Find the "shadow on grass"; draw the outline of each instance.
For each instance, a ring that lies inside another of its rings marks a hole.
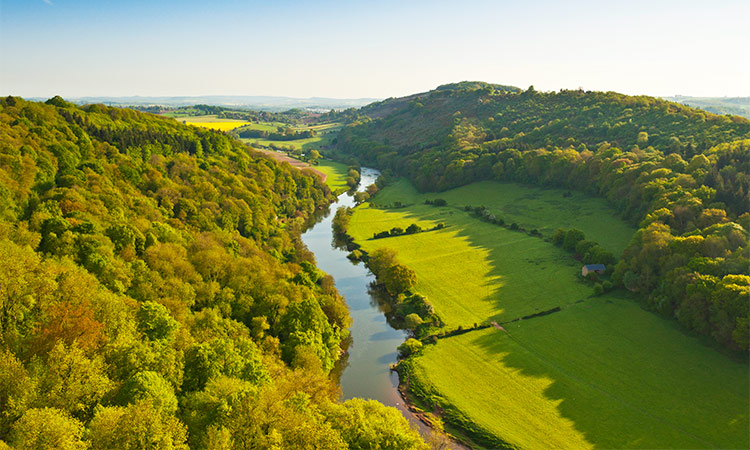
[[[507,326],[506,331],[496,330],[472,336],[469,343],[490,355],[498,355],[497,365],[510,374],[551,380],[551,384],[539,394],[556,406],[561,416],[571,420],[575,428],[596,448],[747,448],[750,443],[748,432],[748,365],[730,359],[685,333],[673,322],[667,321],[641,309],[627,293],[617,291],[607,297],[576,305],[558,313]]]
[[[512,231],[497,225],[483,222],[453,207],[435,207],[423,205],[414,205],[393,211],[408,220],[446,224],[445,229],[429,231],[429,235],[445,233],[447,239],[461,239],[469,245],[465,252],[476,251],[486,255],[484,259],[490,268],[486,273],[471,274],[481,278],[482,285],[467,286],[475,293],[481,292],[481,298],[472,298],[472,302],[484,303],[486,307],[479,310],[463,308],[464,320],[456,322],[443,317],[450,326],[470,326],[476,322],[506,322],[517,318],[568,305],[589,297],[593,292],[593,286],[586,283],[577,276],[580,271],[580,264],[572,258],[570,254],[535,236],[519,231]],[[457,308],[464,306],[461,291],[447,294],[440,302],[449,302]],[[429,258],[430,251],[435,254],[437,264],[441,263],[440,258],[450,258],[437,249],[425,248],[421,256]],[[462,275],[446,272],[441,274],[448,283]],[[428,234],[418,233],[408,238],[419,239]],[[394,246],[388,238],[378,245]],[[438,314],[443,316],[438,301],[436,307]],[[437,290],[443,285],[431,280]],[[387,214],[393,210],[380,209]],[[475,281],[458,280],[467,283]]]
[[[748,376],[746,363],[733,361],[686,334],[672,322],[642,310],[628,293],[618,292],[603,298],[594,298],[592,286],[579,279],[580,265],[567,253],[540,238],[481,222],[451,207],[434,207],[417,204],[407,209],[395,210],[409,220],[444,222],[450,227],[440,231],[465,240],[471,250],[485,252],[488,266],[485,301],[491,303],[496,312],[489,317],[477,317],[477,321],[491,320],[502,322],[561,306],[561,312],[529,320],[543,323],[536,333],[515,337],[516,328],[531,322],[515,323],[508,328],[509,336],[498,330],[478,334],[470,343],[489,354],[498,354],[498,364],[527,377],[550,379],[551,383],[541,394],[595,448],[748,448]],[[617,316],[624,311],[635,321],[630,323]],[[586,320],[593,320],[598,326],[587,327]]]

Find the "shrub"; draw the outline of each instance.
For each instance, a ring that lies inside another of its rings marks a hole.
[[[565,237],[563,242],[563,246],[566,250],[571,251],[575,250],[576,246],[578,242],[584,240],[585,236],[583,232],[579,230],[575,229],[571,229],[566,232]]]
[[[422,231],[421,227],[415,223],[409,225],[405,231],[406,234],[414,234]]]
[[[412,338],[411,338],[406,341],[400,345],[399,344],[398,350],[400,357],[404,358],[409,356],[417,352],[422,349],[423,345],[420,341]]]
[[[423,320],[422,319],[418,314],[414,313],[410,314],[405,317],[405,325],[407,329],[416,329],[419,325],[423,324]]]

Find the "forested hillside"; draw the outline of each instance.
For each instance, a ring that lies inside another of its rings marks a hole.
[[[299,239],[299,229],[312,213],[333,198],[318,178],[264,157],[220,133],[190,128],[171,119],[100,105],[77,107],[57,97],[44,104],[8,97],[0,100],[0,449],[7,443],[17,449],[136,449],[425,448],[399,412],[372,401],[337,402],[338,388],[328,375],[339,356],[349,321],[348,310],[330,278],[319,271]]]
[[[606,198],[622,215],[640,228],[616,265],[613,278],[616,283],[642,295],[651,308],[667,316],[673,316],[690,329],[713,338],[730,348],[747,351],[750,290],[748,234],[750,227],[750,120],[736,116],[720,116],[650,97],[632,97],[609,92],[562,91],[558,93],[541,93],[531,88],[521,91],[480,83],[459,83],[403,99],[390,99],[361,109],[361,116],[340,133],[335,151],[412,180],[419,189],[439,191],[486,179],[504,180],[575,189]]]

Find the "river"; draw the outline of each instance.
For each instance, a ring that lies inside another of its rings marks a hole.
[[[345,249],[337,248],[333,243],[332,220],[338,207],[352,207],[355,203],[352,193],[340,194],[336,203],[332,204],[327,214],[316,224],[302,235],[302,240],[315,255],[317,266],[335,279],[337,289],[345,298],[353,320],[350,330],[352,340],[340,368],[340,383],[344,400],[354,398],[374,399],[388,406],[396,407],[411,421],[417,425],[423,434],[426,430],[426,426],[409,412],[405,406],[397,389],[399,376],[388,368],[397,361],[396,348],[407,338],[404,331],[394,329],[387,323],[385,315],[378,305],[377,300],[368,294],[368,286],[375,279],[363,263],[354,263],[346,257],[348,253]],[[360,190],[373,183],[379,175],[378,170],[362,167],[361,172]]]

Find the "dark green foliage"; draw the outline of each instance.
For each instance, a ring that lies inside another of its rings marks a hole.
[[[749,313],[745,286],[750,285],[748,243],[750,228],[750,120],[735,116],[720,116],[650,97],[632,97],[609,92],[562,91],[558,93],[498,89],[475,83],[467,83],[402,99],[390,99],[360,109],[361,117],[342,130],[337,141],[338,151],[375,166],[409,178],[421,190],[440,191],[484,179],[529,183],[583,191],[603,197],[640,229],[613,270],[613,281],[643,295],[650,307],[734,349],[747,350]],[[579,254],[584,263],[614,264],[617,258],[598,246],[578,245],[583,235],[555,232],[551,241]],[[726,292],[721,283],[733,286]],[[481,218],[485,211],[473,210]]]
[[[565,250],[572,251],[576,250],[577,244],[585,239],[585,235],[582,231],[575,229],[571,229],[567,231],[564,240],[563,238],[562,246]]]
[[[413,234],[422,231],[421,227],[415,223],[408,226],[405,231],[405,234]]]

